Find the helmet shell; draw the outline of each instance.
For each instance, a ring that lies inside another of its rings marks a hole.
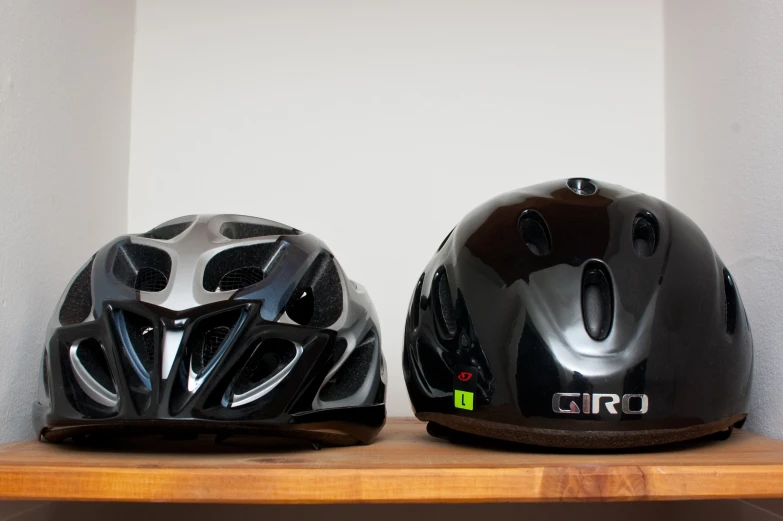
[[[460,432],[534,444],[568,447],[628,447],[677,441],[729,430],[747,415],[753,356],[751,330],[734,280],[698,226],[664,201],[617,186],[584,179],[571,179],[546,183],[503,194],[479,206],[460,221],[430,261],[415,288],[406,323],[403,368],[411,401],[418,418],[431,422],[431,433],[452,437]],[[458,403],[465,391],[470,394],[471,404]]]

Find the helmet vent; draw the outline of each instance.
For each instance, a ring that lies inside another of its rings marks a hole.
[[[153,292],[159,292],[166,288],[168,283],[168,279],[166,275],[158,269],[151,267],[142,267],[137,273],[134,285],[135,289],[142,291]]]
[[[256,348],[240,372],[234,384],[233,391],[234,395],[241,395],[267,382],[282,371],[296,358],[297,350],[295,346],[291,341],[273,338],[262,341]]]
[[[222,291],[231,291],[245,288],[262,280],[271,269],[272,265],[280,260],[285,249],[285,243],[264,243],[232,248],[222,251],[211,258],[204,269],[203,284],[204,289],[211,292]]]
[[[551,252],[552,244],[551,238],[547,224],[542,215],[538,212],[534,210],[525,210],[521,215],[519,221],[519,231],[528,249],[536,256],[546,256]]]
[[[417,328],[419,324],[420,316],[421,294],[424,276],[424,274],[422,274],[417,283],[412,300],[410,310],[410,317],[412,321],[413,329]]]
[[[593,340],[601,341],[608,337],[613,321],[613,292],[608,268],[601,262],[589,262],[584,270],[582,284],[582,308],[584,324],[587,333]]]
[[[597,191],[597,187],[594,182],[589,179],[585,178],[572,178],[567,180],[567,184],[568,188],[577,195],[586,196],[594,195]]]
[[[155,358],[155,332],[153,323],[146,318],[127,311],[120,311],[121,319],[120,326],[126,330],[130,346],[139,362],[148,376],[153,367]]]
[[[343,309],[343,292],[340,277],[332,256],[326,252],[319,254],[302,279],[286,305],[286,314],[295,322],[299,324],[314,327],[325,327],[334,323],[341,316]]]
[[[95,339],[89,338],[79,342],[76,352],[76,356],[81,364],[90,376],[101,386],[112,393],[116,393],[116,389],[111,374],[110,368],[103,349],[100,343]]]
[[[340,338],[336,342],[332,357],[333,363],[336,363],[341,359],[347,348],[347,342],[344,338]]]
[[[188,343],[191,355],[191,367],[194,373],[201,374],[210,364],[222,349],[224,349],[235,327],[241,318],[242,310],[236,309],[231,311],[210,316],[199,321],[189,338]]]
[[[338,401],[349,397],[358,392],[367,379],[378,348],[378,340],[374,330],[371,330],[357,346],[338,370],[324,386],[320,393],[320,399],[325,402]]]
[[[737,291],[733,278],[726,268],[724,268],[723,273],[725,298],[724,303],[724,323],[727,334],[731,335],[735,332],[738,302]]]
[[[235,240],[280,235],[297,235],[302,233],[292,228],[278,225],[264,224],[241,222],[226,222],[220,227],[220,232],[224,237]]]
[[[639,257],[649,257],[655,252],[657,245],[659,234],[658,222],[653,215],[647,212],[640,212],[635,217],[633,221],[633,244],[634,250]]]
[[[437,308],[437,315],[440,320],[442,327],[449,337],[453,337],[456,333],[457,329],[456,319],[454,307],[452,301],[452,296],[447,276],[445,271],[442,267],[435,275],[435,282],[437,294],[436,304]]]
[[[42,375],[45,394],[48,398],[50,394],[49,389],[48,364],[48,351],[44,349],[44,353],[42,367]]]
[[[247,266],[235,269],[222,276],[217,287],[217,291],[230,291],[243,288],[260,282],[263,278],[263,272],[261,268],[253,266]]]
[[[61,324],[65,326],[80,323],[87,319],[90,314],[92,307],[91,282],[91,272],[94,256],[82,269],[76,277],[68,290],[59,313],[59,320]]]
[[[170,224],[163,224],[147,232],[139,235],[142,237],[159,240],[170,240],[178,236],[188,228],[191,226],[195,219],[191,217],[186,220],[187,221]]]
[[[172,264],[170,256],[164,251],[153,247],[132,243],[127,241],[119,245],[112,268],[112,272],[116,279],[133,290],[157,292],[166,288],[171,271]]]

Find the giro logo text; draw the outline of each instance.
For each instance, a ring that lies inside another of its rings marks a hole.
[[[623,414],[633,414],[638,415],[647,413],[649,402],[647,394],[626,394],[621,397],[617,394],[585,393],[556,393],[552,399],[552,409],[555,413],[564,414],[600,414],[602,406],[610,414],[614,415],[619,414],[618,405],[620,405]]]

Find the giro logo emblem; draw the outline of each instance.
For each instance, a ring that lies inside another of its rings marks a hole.
[[[458,374],[457,377],[460,381],[465,382],[469,381],[473,376],[470,372],[463,371]]]
[[[617,406],[620,405],[623,414],[640,415],[648,412],[649,400],[647,394],[626,394],[621,397],[617,394],[587,393],[556,393],[552,399],[552,410],[557,414],[600,414],[602,405],[609,414],[615,415],[619,413]]]

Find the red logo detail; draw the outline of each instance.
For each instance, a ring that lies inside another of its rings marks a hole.
[[[461,381],[466,382],[470,380],[473,376],[471,373],[467,372],[462,372],[456,377]]]

